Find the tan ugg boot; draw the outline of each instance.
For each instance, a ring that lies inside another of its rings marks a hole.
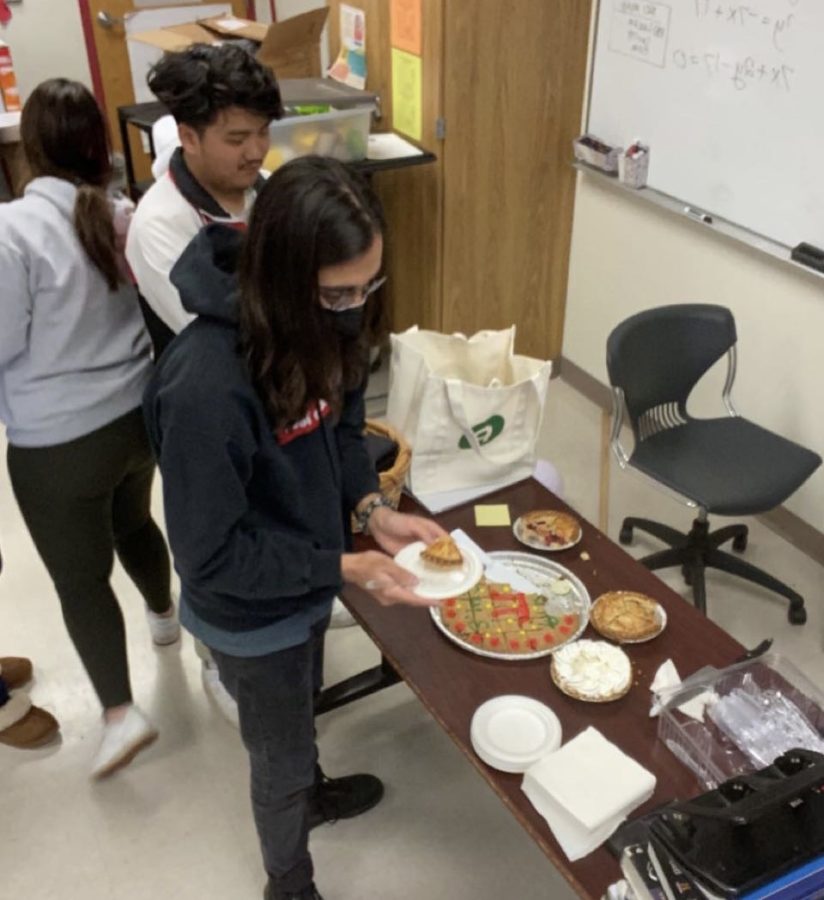
[[[39,747],[50,742],[59,732],[59,723],[50,713],[32,704],[28,695],[24,693],[16,693],[0,709],[0,742],[21,749],[29,749]]]
[[[20,657],[0,657],[0,674],[9,689],[13,689],[20,688],[31,680],[33,673],[32,663],[29,659]]]

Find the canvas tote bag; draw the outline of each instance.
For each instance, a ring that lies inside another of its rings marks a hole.
[[[531,475],[534,468],[535,446],[541,423],[552,363],[514,354],[515,327],[498,331],[481,331],[468,338],[460,334],[448,335],[414,328],[391,336],[391,358],[387,421],[401,432],[412,446],[412,460],[407,484],[415,495],[515,482]]]

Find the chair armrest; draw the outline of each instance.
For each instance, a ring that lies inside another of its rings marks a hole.
[[[620,440],[620,432],[623,424],[625,407],[622,388],[612,387],[612,424],[610,438],[610,445],[613,453],[622,469],[626,469],[629,464],[629,457]]]
[[[737,370],[737,353],[736,346],[734,343],[727,352],[727,372],[725,382],[722,393],[722,399],[729,415],[735,417],[739,415],[733,404],[731,394]]]

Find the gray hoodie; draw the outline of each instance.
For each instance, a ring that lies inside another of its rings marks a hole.
[[[21,199],[0,206],[0,419],[6,426],[9,443],[26,448],[63,443],[93,432],[139,406],[150,375],[150,346],[133,287],[125,285],[110,292],[102,275],[88,259],[76,235],[72,220],[77,188],[69,182],[45,176],[31,181]]]

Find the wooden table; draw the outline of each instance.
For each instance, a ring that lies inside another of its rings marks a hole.
[[[480,704],[499,694],[524,694],[550,705],[562,723],[564,743],[590,725],[657,776],[656,792],[642,811],[676,797],[686,797],[701,792],[696,779],[657,738],[658,720],[649,718],[649,685],[659,665],[671,657],[683,678],[703,665],[727,666],[743,653],[742,646],[700,613],[592,525],[582,519],[583,537],[578,546],[551,556],[583,580],[593,600],[607,589],[636,589],[653,597],[665,607],[669,624],[662,635],[649,643],[626,646],[634,670],[634,686],[624,698],[608,704],[588,704],[567,698],[550,682],[548,657],[533,661],[509,662],[483,658],[461,649],[437,630],[427,610],[403,606],[382,607],[358,588],[347,587],[343,595],[347,605],[384,655],[386,682],[391,683],[394,668],[580,896],[600,899],[608,885],[621,877],[617,862],[603,846],[575,864],[568,861],[543,820],[520,789],[522,776],[502,773],[485,765],[472,751],[469,732],[472,715]],[[524,550],[508,528],[475,528],[472,503],[436,517],[446,529],[462,528],[486,550]],[[508,503],[513,518],[534,508],[572,509],[531,479],[485,497],[483,503]],[[401,509],[416,512],[416,503],[404,497]],[[589,628],[584,636],[599,637]]]

